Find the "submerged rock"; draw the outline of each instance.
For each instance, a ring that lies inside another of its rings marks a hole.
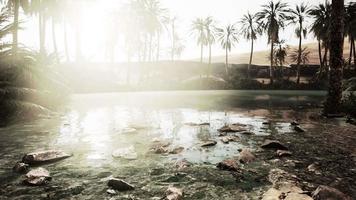
[[[231,124],[233,125],[228,125],[223,127],[217,130],[220,132],[238,132],[247,131],[242,125],[238,124]]]
[[[202,147],[209,147],[214,146],[218,143],[216,141],[210,140],[212,141],[207,141],[200,146]]]
[[[42,151],[30,153],[26,154],[23,158],[22,161],[27,164],[39,164],[49,162],[53,162],[61,160],[72,156],[62,151],[56,150],[49,150],[47,151]]]
[[[170,142],[158,141],[154,141],[152,145],[151,146],[151,151],[152,151],[157,154],[161,154],[168,153],[169,151],[168,147],[172,144]]]
[[[240,153],[239,157],[239,161],[242,163],[248,163],[252,162],[257,158],[247,149],[243,149]]]
[[[276,153],[278,157],[283,157],[292,156],[292,152],[284,150],[277,150]]]
[[[321,184],[312,194],[312,196],[314,200],[350,200],[352,199],[337,189],[330,187],[322,185]]]
[[[24,173],[28,171],[29,167],[29,165],[25,163],[19,162],[18,163],[17,162],[13,168],[13,171],[17,173]]]
[[[230,142],[235,142],[239,141],[239,137],[237,136],[223,136],[222,138],[221,136],[221,141],[226,144]]]
[[[276,140],[266,140],[261,146],[262,148],[269,149],[285,150],[289,150],[288,149],[285,145],[280,142]]]
[[[44,185],[48,183],[52,179],[50,176],[50,174],[46,169],[42,168],[38,168],[30,171],[25,175],[26,179],[25,178],[25,183],[36,186]]]
[[[136,152],[135,151],[133,146],[131,146],[127,148],[122,148],[115,150],[112,154],[113,157],[116,158],[123,158],[129,160],[133,160],[137,159],[138,156]]]
[[[229,159],[222,161],[217,164],[217,168],[221,170],[234,171],[239,171],[239,168],[237,164],[236,160],[230,159]]]
[[[121,191],[125,191],[134,190],[135,188],[134,186],[128,183],[123,180],[114,178],[113,178],[108,181],[108,186],[116,190]]]
[[[183,196],[183,190],[172,186],[170,186],[166,191],[166,197],[163,199],[168,200],[181,200]]]

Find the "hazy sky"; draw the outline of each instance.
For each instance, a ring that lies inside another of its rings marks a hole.
[[[167,8],[172,16],[177,16],[177,31],[184,41],[185,49],[182,56],[183,59],[196,58],[200,57],[200,50],[190,32],[191,24],[192,20],[198,17],[203,17],[212,16],[217,21],[217,25],[224,26],[230,23],[238,22],[243,15],[248,12],[254,13],[260,10],[260,6],[268,2],[268,0],[161,0],[162,5]],[[104,27],[106,17],[108,12],[125,1],[123,0],[98,0],[96,4],[91,6],[86,7],[83,13],[84,25],[81,27],[82,33],[83,52],[87,58],[98,61],[103,60],[105,54],[104,50],[105,42],[105,36],[107,32]],[[38,36],[37,19],[32,20],[28,20],[27,26],[30,30],[22,31],[20,38],[25,44],[35,48],[38,46]],[[287,43],[293,45],[297,44],[297,39],[294,34],[294,27],[291,26],[281,33],[281,39],[287,40]],[[249,52],[250,48],[250,43],[241,38],[240,41],[232,51],[232,53],[238,53]],[[325,0],[282,0],[292,6],[304,2],[310,5],[317,5]],[[266,35],[264,35],[256,41],[255,51],[267,49]],[[57,40],[59,44],[59,50],[63,52],[63,30],[61,25],[57,25]],[[118,44],[117,49],[117,61],[125,60],[125,56],[122,50],[122,44]],[[71,54],[74,54],[74,33],[69,29],[68,35],[71,47]],[[166,42],[162,41],[162,57],[168,58],[168,54],[163,52],[168,48],[169,40],[166,34]],[[213,55],[224,55],[224,52],[217,43],[213,48]],[[51,27],[47,29],[48,33],[47,42],[49,50],[53,49],[52,46]],[[315,41],[311,34],[304,42],[310,42]],[[48,27],[51,26],[49,22]]]

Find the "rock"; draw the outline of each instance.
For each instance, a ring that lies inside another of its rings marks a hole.
[[[246,129],[240,125],[238,124],[234,124],[232,125],[228,125],[223,127],[217,130],[220,132],[239,132],[246,131]]]
[[[271,169],[268,176],[269,183],[270,181],[273,185],[274,186],[278,188],[280,186],[278,185],[283,185],[286,183],[295,184],[298,182],[298,178],[296,176],[289,173],[283,170],[279,169]]]
[[[261,124],[266,125],[270,125],[272,123],[270,122],[264,122]]]
[[[294,121],[290,123],[292,124],[290,125],[294,126],[298,126],[300,124],[296,121]]]
[[[36,186],[44,185],[48,183],[52,179],[50,176],[50,174],[46,169],[42,168],[38,168],[30,171],[25,175],[26,179],[25,178],[25,183]]]
[[[182,189],[177,188],[172,186],[170,186],[166,191],[166,195],[165,199],[168,200],[181,200],[183,196],[183,192]]]
[[[182,151],[183,153],[184,147],[177,147],[173,149],[168,153],[173,154],[180,154]]]
[[[180,170],[181,170],[186,168],[190,166],[191,166],[191,162],[190,164],[186,159],[180,159],[182,160],[178,160],[175,164],[175,165],[179,171]]]
[[[117,194],[117,192],[116,191],[112,189],[110,189],[106,190],[107,193],[113,195]]]
[[[280,142],[276,140],[266,140],[261,146],[262,148],[269,149],[285,150],[289,150],[288,149],[285,145]]]
[[[23,157],[22,161],[27,164],[40,164],[49,162],[53,162],[58,161],[69,157],[72,156],[68,154],[58,150],[49,150],[47,151],[43,151],[35,152],[27,154]]]
[[[284,150],[277,150],[276,153],[278,157],[283,157],[292,156],[292,152]]]
[[[131,147],[125,148],[115,149],[117,150],[113,151],[112,156],[115,158],[123,158],[129,160],[133,160],[137,159],[138,156],[136,152],[135,151],[133,146],[129,146]]]
[[[243,149],[240,153],[239,157],[239,161],[242,163],[248,163],[253,162],[256,158],[249,150],[245,149]]]
[[[28,171],[29,167],[29,165],[21,162],[19,162],[13,167],[13,171],[17,173],[26,173]]]
[[[172,144],[169,142],[159,141],[155,141],[151,146],[151,151],[152,151],[157,154],[161,154],[168,153],[169,151],[168,147]]]
[[[294,126],[293,128],[295,131],[300,133],[305,132],[305,130],[298,126]]]
[[[113,178],[108,181],[108,186],[112,188],[113,189],[120,191],[127,191],[136,189],[134,187],[134,186],[128,183],[123,180],[114,178]]]
[[[310,165],[307,167],[307,168],[309,172],[313,172],[318,175],[321,175],[322,174],[318,166],[320,164],[318,163],[314,163]]]
[[[186,126],[210,126],[210,123],[204,122],[206,123],[196,123],[188,122],[190,123],[185,123]]]
[[[221,136],[221,141],[226,144],[230,142],[236,142],[240,139],[236,136],[223,136],[222,138]]]
[[[293,189],[284,188],[283,190],[276,189],[274,188],[270,188],[268,191],[263,194],[262,200],[313,200],[311,197],[305,194],[296,192],[293,192]]]
[[[200,146],[202,147],[209,147],[214,146],[218,143],[216,141],[210,140],[212,141],[207,141]]]
[[[240,133],[243,135],[254,135],[254,133],[249,131],[244,131]]]
[[[137,129],[128,127],[127,127],[123,129],[122,128],[122,133],[132,133],[137,132]]]
[[[312,196],[314,200],[351,200],[351,197],[349,197],[340,191],[334,188],[322,185],[321,184],[312,194]]]
[[[228,159],[223,161],[217,164],[217,168],[221,170],[234,171],[239,171],[239,168],[237,164],[236,160]]]

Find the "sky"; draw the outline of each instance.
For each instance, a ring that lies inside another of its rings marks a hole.
[[[212,16],[216,21],[217,26],[224,26],[230,23],[235,23],[239,21],[243,15],[248,12],[253,13],[258,12],[263,4],[267,3],[269,0],[161,0],[162,6],[168,9],[170,16],[177,16],[177,31],[183,42],[185,49],[181,57],[183,59],[191,59],[200,57],[200,48],[196,45],[196,41],[190,32],[192,20],[198,17],[203,17]],[[92,61],[103,61],[105,56],[104,48],[107,32],[104,27],[106,16],[111,10],[116,8],[126,0],[101,0],[96,3],[86,7],[82,14],[85,23],[81,26],[82,34],[82,47],[84,56]],[[33,19],[27,19],[26,26],[28,28],[20,33],[20,39],[24,44],[33,48],[38,48],[38,35],[37,21],[34,17]],[[294,34],[295,27],[289,26],[287,29],[281,32],[281,39],[284,39],[290,45],[296,45],[298,41]],[[231,54],[242,53],[250,52],[250,42],[241,38],[239,42],[232,50]],[[325,1],[323,0],[284,0],[282,1],[288,3],[291,7],[304,2],[312,6]],[[59,50],[64,56],[63,49],[63,27],[57,24],[56,28],[57,32],[56,36]],[[255,51],[268,49],[266,37],[264,34],[255,43]],[[75,47],[74,33],[69,26],[68,31],[68,39],[71,51],[70,54],[74,55]],[[123,51],[123,44],[118,43],[116,49],[116,61],[124,61],[126,58]],[[46,40],[49,52],[53,49],[50,23],[48,23],[47,33],[48,33]],[[217,43],[213,47],[213,55],[217,56],[224,55],[224,51]],[[167,33],[162,36],[166,38],[162,43],[162,52],[165,51],[170,43]],[[311,34],[304,42],[309,43],[315,41]],[[168,53],[162,53],[162,57],[168,59]]]

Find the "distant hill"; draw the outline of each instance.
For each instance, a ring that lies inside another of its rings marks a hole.
[[[269,65],[270,61],[268,59],[269,53],[268,49],[267,51],[258,51],[254,52],[253,60],[253,64],[258,65]],[[308,47],[309,51],[311,51],[310,58],[309,57],[310,63],[308,64],[315,65],[319,65],[318,44],[316,43],[310,43],[302,46],[304,47]],[[245,64],[249,62],[250,53],[245,53],[241,54],[230,54],[229,59],[230,63],[235,64]],[[225,61],[225,55],[221,55],[223,56],[215,56],[212,58],[212,62],[217,63],[224,63]],[[349,58],[349,53],[350,45],[347,41],[344,46],[344,52],[345,58]],[[290,46],[289,48],[289,52],[294,49],[299,47],[294,46]],[[293,64],[289,58],[288,57],[286,65],[287,64]]]

